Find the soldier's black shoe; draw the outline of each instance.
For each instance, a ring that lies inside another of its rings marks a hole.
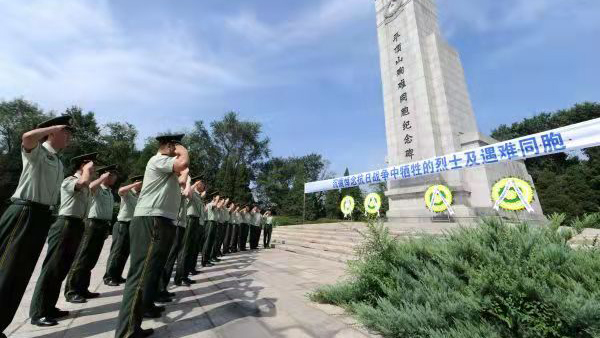
[[[173,301],[168,295],[167,295],[162,294],[158,296],[156,300],[157,303],[169,303]]]
[[[67,302],[78,304],[85,303],[87,302],[86,298],[80,295],[74,295],[66,298]]]
[[[105,285],[115,287],[120,285],[121,284],[117,281],[113,279],[112,279],[105,281]]]
[[[188,287],[191,286],[191,283],[187,282],[186,279],[181,279],[183,280],[179,280],[175,281],[175,285],[178,286],[184,286]]]
[[[149,310],[150,311],[145,311],[143,315],[143,318],[151,319],[155,319],[163,317],[161,313],[157,311]]]
[[[126,279],[121,277],[118,277],[117,282],[121,284],[125,283],[126,281]]]
[[[195,269],[192,269],[190,272],[191,275],[194,276],[200,274],[201,272]]]
[[[133,336],[135,338],[145,338],[150,336],[154,334],[154,330],[152,329],[139,329],[138,331],[137,329]]]
[[[31,324],[34,325],[42,327],[48,327],[58,325],[58,323],[55,319],[48,317],[42,317],[40,318],[35,318],[37,319],[32,318],[31,320]]]
[[[186,283],[191,285],[192,284],[196,284],[196,281],[190,279],[186,277],[187,278],[183,278],[182,281],[186,282]]]
[[[65,311],[55,308],[54,311],[51,312],[51,317],[55,319],[58,319],[63,318],[69,316],[70,312],[69,311]]]
[[[154,305],[150,308],[150,311],[155,312],[161,313],[167,310],[166,309],[164,306],[160,306]]]
[[[211,267],[215,265],[209,262],[205,262],[207,263],[202,263],[202,266],[205,267]]]
[[[172,292],[164,291],[164,293],[162,293],[168,297],[172,298],[176,296],[176,294]]]
[[[100,296],[100,293],[95,293],[91,292],[88,290],[89,291],[85,291],[85,292],[82,296],[87,299],[99,298],[98,297]]]
[[[215,258],[211,260],[215,262],[219,262],[222,261],[218,258]]]

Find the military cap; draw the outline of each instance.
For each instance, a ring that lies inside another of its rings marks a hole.
[[[36,129],[44,128],[61,125],[66,125],[68,130],[72,131],[75,129],[74,128],[71,124],[72,117],[69,115],[60,115],[62,116],[55,117],[47,120],[37,125]]]
[[[156,140],[160,143],[162,144],[167,143],[175,143],[180,144],[185,134],[176,134],[172,135],[163,135],[156,137]]]
[[[139,181],[143,181],[144,175],[134,175],[129,178],[129,181],[133,183]]]
[[[99,153],[95,152],[93,153],[92,153],[81,155],[74,157],[70,160],[71,165],[75,167],[78,167],[85,163],[92,161],[96,161],[98,154]]]
[[[99,175],[106,173],[106,172],[115,173],[117,172],[117,165],[113,164],[114,165],[110,165],[99,168],[96,170],[98,174],[101,174]]]

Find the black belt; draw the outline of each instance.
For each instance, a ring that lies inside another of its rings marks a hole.
[[[69,221],[83,222],[83,219],[81,218],[76,217],[72,216],[60,215],[57,217],[60,219],[70,220]]]
[[[50,207],[51,206],[40,203],[26,200],[18,199],[14,198],[16,199],[11,199],[11,202],[16,205],[20,205],[27,206],[49,212],[50,211]]]
[[[110,227],[111,223],[111,220],[106,220],[94,218],[89,218],[90,221],[105,223],[103,224],[107,226]]]

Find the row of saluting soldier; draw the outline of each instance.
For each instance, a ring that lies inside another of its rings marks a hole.
[[[105,285],[116,286],[126,283],[114,337],[123,338],[147,337],[153,334],[153,329],[141,329],[142,318],[160,318],[165,308],[154,303],[169,303],[175,295],[167,290],[174,269],[174,283],[178,286],[189,286],[196,282],[188,277],[200,273],[195,267],[200,256],[202,266],[211,266],[224,254],[246,250],[247,239],[251,250],[257,249],[262,228],[264,228],[263,247],[269,248],[273,221],[270,210],[264,213],[255,205],[239,205],[213,191],[208,192],[202,177],[189,177],[189,153],[181,143],[183,135],[158,136],[159,151],[148,161],[144,175],[131,177],[118,191],[121,200],[117,221],[112,228],[113,239],[104,279]],[[48,248],[35,289],[30,308],[31,323],[38,326],[57,326],[57,320],[70,314],[56,307],[62,284],[66,279],[64,297],[70,303],[84,303],[100,295],[89,291],[91,275],[111,229],[114,201],[112,190],[118,176],[116,164],[96,169],[97,153],[82,155],[71,159],[74,174],[64,178],[64,168],[57,154],[69,145],[73,129],[70,116],[61,116],[42,123],[22,136],[22,156],[23,168],[18,185],[8,207],[0,219],[0,338],[6,338],[3,332],[13,320],[46,240]],[[60,200],[58,218],[52,223],[52,207]],[[129,257],[130,267],[126,279],[121,276]]]

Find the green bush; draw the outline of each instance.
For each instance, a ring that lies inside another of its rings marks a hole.
[[[596,337],[600,335],[600,252],[594,248],[583,250],[571,249],[567,243],[573,231],[557,231],[564,217],[553,217],[549,226],[535,227],[524,224],[508,225],[496,219],[484,220],[477,228],[461,228],[443,237],[426,236],[405,241],[394,240],[383,225],[369,224],[364,244],[358,250],[358,259],[349,264],[350,278],[336,285],[322,287],[310,295],[311,300],[343,306],[357,316],[362,323],[388,337]]]

